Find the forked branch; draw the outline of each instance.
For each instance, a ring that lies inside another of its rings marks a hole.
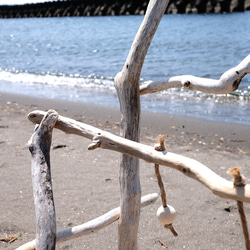
[[[61,230],[56,233],[56,244],[58,244],[73,239],[95,233],[105,227],[118,220],[120,215],[120,207],[118,207],[101,216],[81,225],[76,226]],[[141,197],[141,207],[144,207],[153,204],[159,198],[158,194],[154,193]],[[35,250],[36,248],[36,240],[33,240],[17,248],[17,250]]]
[[[176,76],[170,78],[165,81],[157,81],[142,85],[140,88],[140,95],[143,95],[156,92],[162,91],[167,89],[174,88],[182,87],[188,90],[202,91],[202,92],[218,94],[226,94],[230,93],[234,91],[239,87],[241,80],[245,75],[250,73],[250,53],[244,60],[235,67],[228,70],[221,76],[219,80],[210,79],[198,77],[190,75],[186,75]]]
[[[121,133],[124,138],[134,141],[139,142],[140,134],[140,93],[139,88],[141,71],[148,49],[162,17],[168,4],[169,0],[150,0],[147,9],[146,13],[134,40],[123,68],[115,77],[115,85],[120,104],[121,116]],[[121,215],[119,221],[119,227],[118,250],[124,250],[131,249],[136,250],[138,249],[137,236],[139,224],[140,212],[140,202],[141,192],[139,170],[139,160],[128,155],[124,154],[121,156],[119,182],[120,180],[120,193]]]
[[[250,185],[239,186],[235,186],[234,183],[223,178],[218,175],[201,163],[193,159],[169,152],[164,151],[160,152],[156,151],[153,147],[145,145],[125,139],[83,123],[78,122],[72,119],[61,116],[59,116],[55,128],[58,128],[65,132],[82,136],[92,140],[89,149],[101,148],[115,151],[135,157],[146,161],[152,163],[169,167],[177,170],[189,177],[198,181],[211,190],[214,194],[224,198],[250,203]],[[42,111],[33,111],[28,116],[29,120],[35,123],[40,123],[43,117],[46,113]]]

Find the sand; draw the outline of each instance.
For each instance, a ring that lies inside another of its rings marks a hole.
[[[113,133],[119,135],[120,111],[115,108],[97,106],[81,103],[74,103],[43,99],[12,94],[0,93],[0,174],[1,178],[0,187],[0,238],[10,235],[20,233],[21,237],[13,243],[0,242],[0,249],[14,249],[35,238],[35,215],[31,174],[30,153],[26,144],[34,131],[34,125],[28,121],[27,116],[29,112],[37,109],[46,110],[53,108],[63,115]],[[163,249],[162,242],[170,249],[245,249],[242,230],[236,202],[218,197],[201,184],[177,171],[166,167],[159,167],[166,189],[168,204],[174,206],[178,213],[174,225],[179,236],[175,237],[159,223],[155,214],[161,203],[160,198],[156,203],[141,210],[140,224],[138,238],[139,249]],[[51,163],[53,183],[53,190],[56,209],[57,225],[57,230],[78,225],[100,216],[119,205],[119,166],[120,154],[111,151],[99,149],[92,151],[86,150],[91,141],[75,135],[67,135],[55,129],[53,133],[51,156]],[[249,184],[250,174],[249,162],[250,152],[250,139],[249,126],[214,122],[142,111],[141,117],[141,142],[151,146],[155,144],[158,134],[165,134],[167,150],[198,160],[226,179],[231,180],[230,176],[226,173],[229,168],[240,165],[242,172],[248,179]],[[57,245],[57,249],[117,249],[118,230],[118,221],[96,233]],[[140,166],[142,195],[159,192],[152,164],[141,161]],[[247,218],[250,222],[250,204],[244,204]]]

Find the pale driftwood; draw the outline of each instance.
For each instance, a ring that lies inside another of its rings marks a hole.
[[[177,170],[189,177],[198,181],[212,191],[214,194],[224,198],[250,203],[250,184],[239,187],[234,186],[234,183],[223,178],[218,175],[201,163],[195,160],[180,155],[165,151],[161,152],[156,151],[153,147],[134,142],[129,140],[98,129],[92,126],[81,123],[69,118],[59,116],[55,127],[67,133],[79,135],[93,140],[88,149],[94,149],[99,147],[105,149],[107,149],[130,155],[146,161],[152,163],[169,167]],[[39,124],[43,117],[46,113],[42,111],[33,111],[28,115],[29,121]]]
[[[150,0],[144,19],[139,29],[132,45],[127,59],[121,72],[116,75],[115,80],[115,85],[120,102],[121,116],[121,134],[126,138],[138,142],[140,137],[140,97],[139,88],[141,72],[145,57],[151,42],[167,6],[169,0]],[[135,250],[138,248],[137,241],[137,235],[139,223],[140,211],[140,202],[141,192],[139,170],[139,160],[128,155],[123,154],[121,159],[120,168],[120,192],[121,196],[120,200],[121,210],[121,215],[119,221],[119,232],[118,247],[120,250],[131,249]]]
[[[84,224],[73,227],[58,231],[56,234],[56,244],[57,244],[74,239],[79,237],[88,235],[96,232],[109,225],[119,219],[120,213],[120,207],[118,207],[114,209],[103,215]],[[159,198],[158,194],[154,193],[142,197],[141,200],[141,207],[144,207],[153,204]],[[17,248],[17,250],[35,250],[36,248],[36,240],[33,240]]]
[[[157,92],[168,89],[173,88],[183,87],[188,90],[202,91],[202,92],[218,94],[226,94],[230,93],[234,91],[239,87],[241,80],[245,75],[250,73],[250,54],[240,62],[236,67],[232,68],[227,71],[221,76],[219,80],[210,79],[198,77],[190,75],[175,76],[168,79],[164,81],[160,81],[150,82],[140,86],[140,94],[143,95],[151,93]]]
[[[52,134],[52,131],[59,115],[54,111],[50,110],[44,117],[39,126],[37,126],[29,142],[29,147],[32,157],[32,172],[33,190],[35,207],[36,219],[36,236],[37,248],[38,250],[51,249],[55,249],[56,235],[56,220],[54,203],[53,196],[51,176],[50,165],[50,150]]]

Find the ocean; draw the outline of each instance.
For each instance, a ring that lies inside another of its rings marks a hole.
[[[134,38],[144,16],[105,16],[103,17],[76,17],[52,18],[0,19],[0,91],[34,96],[38,98],[47,98],[89,103],[110,106],[120,106],[114,87],[114,77],[123,67]],[[151,80],[163,80],[173,76],[182,75],[189,75],[217,79],[227,70],[237,65],[250,53],[250,35],[249,31],[250,17],[250,11],[242,13],[222,14],[207,14],[164,15],[152,42],[144,63],[141,78],[141,83]],[[142,110],[153,112],[173,114],[211,120],[250,125],[250,76],[246,75],[243,79],[238,90],[231,94],[223,95],[216,95],[178,89],[172,89],[141,97]]]

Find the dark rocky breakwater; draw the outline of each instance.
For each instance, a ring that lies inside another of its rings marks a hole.
[[[57,1],[33,4],[15,5],[4,5],[0,6],[0,18],[16,18],[39,17],[53,17],[76,16],[95,16],[118,15],[143,15],[145,12],[149,1],[143,0],[132,1],[102,0],[93,1],[89,0],[61,0]],[[192,13],[219,13],[242,12],[250,9],[250,0],[171,0],[165,14],[179,13],[177,14]]]

